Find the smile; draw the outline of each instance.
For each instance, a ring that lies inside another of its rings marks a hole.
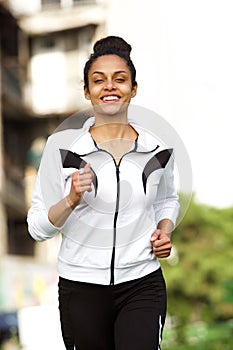
[[[110,96],[105,96],[101,98],[103,102],[110,102],[117,101],[121,98],[119,96],[113,95],[108,95]]]

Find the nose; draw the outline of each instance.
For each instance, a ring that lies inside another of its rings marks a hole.
[[[115,89],[114,83],[112,79],[110,77],[108,80],[107,78],[105,89],[107,90],[111,90]]]

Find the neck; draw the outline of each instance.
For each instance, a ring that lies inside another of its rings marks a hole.
[[[108,105],[93,105],[93,110],[95,118],[95,126],[98,126],[107,125],[111,126],[111,124],[128,124],[128,104],[126,103],[116,103],[118,104]]]
[[[118,122],[113,122],[106,124],[96,124],[92,127],[90,131],[93,137],[96,141],[97,143],[109,140],[123,139],[134,140],[135,138],[135,132],[133,128],[127,123],[122,123]]]
[[[127,113],[118,113],[115,115],[108,115],[99,113],[98,114],[96,109],[95,112],[95,123],[91,129],[91,133],[94,138],[94,135],[96,139],[102,139],[106,140],[111,139],[111,140],[115,139],[126,138],[132,128],[129,126],[128,122]]]
[[[136,139],[138,135],[135,129],[127,123],[121,124],[118,120],[117,124],[112,122],[107,124],[98,125],[94,125],[90,130],[92,137],[99,146],[100,148],[104,149],[110,153],[111,153],[115,160],[117,164],[119,163],[121,158],[125,154],[131,149],[133,143]]]
[[[128,123],[128,119],[127,114],[119,113],[116,115],[107,115],[96,113],[96,110],[94,114],[95,116],[95,125],[98,126],[107,125],[111,126],[111,124],[123,124],[127,125]]]

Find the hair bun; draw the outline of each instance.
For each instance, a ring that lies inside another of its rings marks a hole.
[[[97,54],[106,50],[111,49],[115,51],[120,52],[125,55],[130,56],[131,50],[132,49],[130,44],[128,44],[125,40],[120,37],[116,36],[108,36],[99,40],[95,43],[93,48],[94,54]]]

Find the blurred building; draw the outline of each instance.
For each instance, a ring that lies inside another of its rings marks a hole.
[[[27,232],[26,217],[36,174],[45,142],[49,134],[68,116],[86,107],[83,92],[82,74],[84,64],[90,52],[93,42],[106,32],[105,13],[108,1],[88,0],[0,0],[0,92],[1,96],[0,109],[0,132],[1,136],[0,151],[0,291],[0,310],[18,309],[26,305],[37,305],[51,299],[47,287],[54,284],[56,280],[56,255],[59,243],[59,238],[43,243],[37,243],[32,240]],[[84,122],[80,118],[80,125]]]

